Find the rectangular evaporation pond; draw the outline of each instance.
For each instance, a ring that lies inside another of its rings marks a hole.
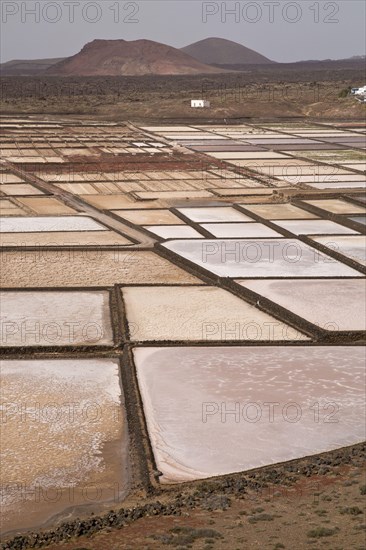
[[[117,215],[123,219],[128,221],[136,225],[184,225],[183,221],[167,209],[155,209],[149,210],[129,210],[123,211],[113,210],[112,212]]]
[[[246,188],[239,187],[235,188],[215,188],[213,192],[217,195],[225,197],[226,196],[244,196],[267,195],[272,195],[274,189],[262,187],[257,187],[259,183],[253,181],[254,186]]]
[[[303,202],[331,213],[338,214],[362,214],[366,213],[366,209],[365,208],[340,199],[322,199],[318,200],[307,200]]]
[[[294,176],[313,176],[314,178],[318,178],[318,175],[322,175],[329,176],[330,179],[336,179],[340,175],[349,175],[348,171],[340,169],[339,167],[334,167],[330,165],[324,166],[320,166],[315,164],[311,165],[311,164],[307,166],[301,165],[300,166],[290,165],[286,167],[273,168],[273,175]]]
[[[5,210],[12,209],[18,209],[18,205],[13,202],[12,201],[11,199],[3,198],[1,196],[0,201],[0,213],[2,209],[7,209]]]
[[[272,145],[271,148],[272,150],[277,151],[277,150],[290,153],[293,151],[313,151],[326,150],[333,149],[331,150],[343,149],[342,145],[335,145],[337,144],[330,145],[329,143],[325,144],[310,145],[304,144],[305,145],[291,144],[293,143],[285,145]]]
[[[86,148],[78,148],[72,147],[74,148],[70,148],[60,149],[60,151],[63,155],[68,156],[89,156],[93,154],[93,152]]]
[[[9,173],[0,173],[0,184],[12,184],[23,183],[24,181],[23,179],[16,175]]]
[[[275,224],[296,235],[337,234],[357,234],[357,232],[332,221],[328,220],[316,219],[318,220],[296,220],[274,221]]]
[[[284,138],[268,139],[264,138],[260,138],[248,139],[248,143],[255,145],[261,145],[270,146],[277,145],[283,147],[293,145],[291,144],[298,145],[313,145],[315,148],[319,142],[313,140],[297,138],[286,137]]]
[[[344,236],[312,237],[312,240],[324,246],[364,265],[366,265],[366,237],[363,235],[357,235],[355,236]]]
[[[201,224],[202,227],[211,233],[214,237],[223,238],[264,238],[282,237],[283,236],[261,223],[221,223],[215,224],[209,223],[207,224]]]
[[[158,236],[164,239],[189,238],[202,238],[203,235],[199,233],[191,227],[187,225],[176,225],[178,226],[170,225],[160,226],[144,226],[145,229]]]
[[[218,222],[250,222],[254,221],[253,219],[241,212],[231,207],[193,207],[191,208],[179,208],[178,210],[191,221],[200,223]]]
[[[211,153],[210,156],[219,159],[224,160],[239,159],[237,160],[246,159],[280,159],[289,158],[284,155],[280,153],[275,153],[268,151],[259,151],[257,152],[254,151],[250,152],[233,152]]]
[[[158,479],[163,483],[184,482],[237,472],[296,459],[358,443],[364,440],[365,411],[364,406],[364,349],[359,347],[296,346],[290,347],[257,346],[253,347],[211,347],[138,348],[133,351],[147,425],[157,467],[164,475]],[[331,422],[327,421],[330,401],[337,404]],[[318,404],[319,422],[314,423],[314,404]],[[272,417],[268,403],[275,403]]]
[[[128,208],[135,209],[137,204],[130,199],[121,193],[119,194],[102,196],[104,195],[82,195],[79,197],[89,204],[103,210],[113,210],[121,208]],[[143,206],[138,205],[140,209]],[[151,202],[152,206],[155,202]]]
[[[326,150],[307,154],[305,156],[315,157],[326,162],[336,162],[340,163],[353,162],[365,162],[366,154],[359,151],[341,149],[339,150],[333,150],[333,146],[330,150]]]
[[[306,336],[284,323],[261,311],[250,304],[226,291],[215,287],[200,286],[192,287],[131,287],[122,289],[130,331],[130,337],[132,341],[224,341],[232,340],[238,341],[280,341],[309,340]]]
[[[237,281],[240,285],[251,290],[315,325],[327,331],[333,332],[342,331],[362,331],[366,329],[366,321],[364,313],[366,308],[366,287],[363,279],[343,279],[312,280],[296,279],[298,280],[244,281]]]
[[[40,526],[55,515],[68,510],[67,516],[70,521],[78,516],[78,506],[86,506],[86,494],[93,495],[93,505],[113,500],[123,495],[128,486],[128,439],[127,422],[117,360],[96,358],[85,360],[3,360],[1,374],[2,401],[10,405],[3,410],[6,420],[2,425],[2,443],[4,452],[1,472],[4,491],[2,503],[2,528],[4,532]],[[34,499],[40,488],[51,497]],[[28,491],[25,497],[24,487]],[[21,480],[21,484],[13,482]]]
[[[349,217],[350,220],[358,223],[364,225],[366,225],[366,217],[365,215],[363,216],[353,216]]]
[[[291,165],[287,166],[273,166],[267,166],[249,167],[259,173],[264,175],[282,178],[292,183],[296,183],[299,181],[297,179],[299,175],[304,173],[305,170],[315,178],[317,174],[316,166],[312,167],[295,166]]]
[[[100,248],[96,250],[86,248],[82,249],[58,250],[4,250],[1,255],[0,274],[0,285],[5,288],[20,288],[72,287],[79,288],[112,286],[116,284],[186,284],[202,284],[198,279],[151,251],[123,250],[106,251]]]
[[[291,157],[286,157],[286,159],[263,159],[257,160],[253,159],[243,160],[239,160],[232,163],[240,166],[244,166],[250,169],[256,170],[255,169],[267,166],[274,167],[289,167],[287,168],[293,167],[310,166],[314,163],[308,161],[295,159]]]
[[[356,200],[366,205],[366,194],[357,193],[355,194],[351,194],[346,197],[347,198],[352,200]]]
[[[222,150],[231,150],[231,147],[234,146],[245,147],[245,145],[237,143],[229,138],[224,138],[216,136],[210,137],[208,139],[194,136],[193,135],[189,143],[193,146],[212,147],[210,146],[218,147]]]
[[[39,173],[39,177],[44,181],[56,184],[58,183],[65,182],[71,182],[78,181],[80,178],[83,182],[83,177],[78,173],[76,172],[63,174],[55,173],[46,173],[43,171]],[[32,174],[34,174],[35,175],[36,174],[32,172]]]
[[[363,181],[365,184],[366,178],[361,175],[352,173],[353,174],[338,174],[337,169],[332,167],[332,169],[325,174],[320,174],[317,172],[314,176],[308,175],[301,175],[297,176],[297,182],[308,183],[312,183],[315,179],[317,183],[327,183],[331,186],[333,183],[354,182]]]
[[[2,197],[0,199],[0,219],[1,221],[1,216],[23,216],[26,214],[25,213],[18,205],[13,203],[10,199],[6,199]]]
[[[244,190],[244,194],[247,194],[248,190],[251,189],[253,195],[253,189],[267,189],[268,194],[272,193],[273,189],[266,188],[262,183],[253,178],[242,178],[238,177],[235,179],[223,179],[220,181],[210,180],[210,190],[215,194],[219,194],[221,190],[229,190],[231,189]],[[275,181],[276,185],[279,183]]]
[[[316,183],[306,183],[309,187],[317,189],[365,189],[366,185],[365,181],[351,181],[353,182],[339,181],[340,182],[330,181],[332,182]]]
[[[0,293],[2,306],[1,311],[1,329],[0,343],[1,347],[56,346],[70,346],[113,345],[113,338],[109,306],[109,293],[105,291],[85,292],[29,291],[24,292],[4,291]]]
[[[249,206],[245,204],[244,207],[249,211],[265,219],[271,220],[286,219],[315,219],[319,217],[307,211],[290,204],[255,204]]]
[[[30,208],[38,214],[43,215],[73,214],[76,214],[75,210],[58,200],[54,198],[48,197],[44,197],[40,198],[36,197],[31,197],[27,198],[19,198],[18,201],[25,206]]]
[[[40,190],[33,186],[28,184],[4,184],[0,186],[0,191],[9,196],[36,195],[43,195],[44,193]]]
[[[366,171],[366,163],[363,163],[360,162],[356,163],[348,164],[344,163],[338,163],[341,164],[344,168],[348,168],[359,171],[364,172]]]
[[[25,163],[33,164],[60,163],[64,163],[64,160],[60,157],[34,157],[30,156],[28,157],[22,156],[16,157],[10,157],[7,159],[9,162],[20,163],[24,164]]]
[[[5,233],[1,233],[1,238],[0,247],[51,247],[64,246],[68,247],[85,246],[117,246],[130,245],[133,243],[123,236],[112,231],[63,231],[59,232],[41,232]]]
[[[87,195],[94,195],[97,191],[96,187],[95,187],[91,184],[87,183],[73,184],[69,184],[65,183],[67,184],[56,184],[57,188],[69,192],[73,194],[80,195],[86,194]]]
[[[195,128],[188,126],[150,126],[146,127],[141,127],[142,130],[145,130],[151,132],[183,132],[187,131],[192,132],[198,132],[199,130]]]
[[[203,190],[201,191],[170,191],[152,192],[148,191],[140,192],[135,192],[134,195],[142,200],[168,199],[177,198],[209,198],[213,196],[211,192]]]
[[[205,136],[197,136],[195,135],[191,137],[190,143],[196,146],[212,146],[225,147],[225,150],[231,150],[227,148],[234,146],[243,145],[227,137],[219,136],[212,134]]]
[[[255,241],[242,239],[192,240],[176,240],[165,243],[162,246],[200,267],[220,277],[245,278],[256,277],[260,278],[279,277],[362,277],[360,273],[305,244],[295,239],[284,239],[259,239]]]
[[[83,216],[57,216],[55,217],[28,217],[5,219],[1,219],[0,230],[3,233],[9,233],[13,232],[17,233],[30,232],[39,232],[82,231],[107,231],[106,227],[98,223],[91,218]]]
[[[237,145],[224,146],[206,145],[191,145],[190,148],[198,152],[202,152],[213,153],[215,152],[219,153],[228,151],[233,152],[247,152],[251,151],[256,152],[263,151],[263,148],[253,146],[249,145],[248,146],[242,145],[243,146]]]
[[[215,135],[212,134],[200,133],[197,132],[193,133],[190,131],[186,131],[188,132],[170,132],[165,134],[166,139],[181,140],[189,140],[193,139],[194,140],[198,139],[202,140],[206,139],[210,140],[215,139]],[[217,139],[222,139],[222,136],[217,136]]]
[[[340,138],[329,138],[325,139],[331,143],[336,143],[342,145],[357,147],[361,148],[366,146],[366,139],[364,138],[358,138],[347,137],[346,139]]]
[[[9,216],[22,216],[26,215],[24,211],[23,211],[19,208],[1,208],[0,212],[0,216],[8,217]]]

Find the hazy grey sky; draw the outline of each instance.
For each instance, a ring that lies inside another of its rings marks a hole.
[[[365,33],[366,3],[362,0],[338,0],[333,2],[326,0],[299,0],[295,2],[284,0],[231,1],[171,0],[138,0],[134,1],[116,0],[45,0],[41,1],[1,0],[1,60],[42,58],[71,56],[81,50],[84,44],[94,39],[121,39],[131,40],[145,38],[165,43],[177,47],[181,47],[210,36],[216,36],[236,41],[259,52],[276,61],[287,62],[308,59],[342,58],[365,54],[366,37]]]

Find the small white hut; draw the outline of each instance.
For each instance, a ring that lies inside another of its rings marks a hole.
[[[195,100],[191,100],[191,108],[210,108],[210,102],[207,100],[201,99],[197,99]]]

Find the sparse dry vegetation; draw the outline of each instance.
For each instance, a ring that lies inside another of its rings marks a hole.
[[[333,118],[365,118],[365,107],[343,91],[355,86],[363,84],[364,74],[363,62],[353,62],[346,66],[334,64],[322,67],[305,64],[275,66],[271,65],[242,72],[213,75],[179,76],[101,77],[2,77],[0,105],[3,114],[56,114],[91,115],[111,120],[142,119],[201,120],[218,120],[257,117],[261,118],[319,116]],[[203,96],[211,101],[211,109],[193,110],[190,106],[190,99]]]

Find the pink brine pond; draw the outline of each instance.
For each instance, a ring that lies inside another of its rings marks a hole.
[[[286,347],[258,346],[249,348],[229,347],[139,348],[133,351],[148,429],[157,466],[162,473],[161,483],[175,483],[248,470],[258,467],[290,460],[357,443],[364,440],[365,411],[364,406],[364,364],[365,350],[361,347],[328,347],[290,346]]]

